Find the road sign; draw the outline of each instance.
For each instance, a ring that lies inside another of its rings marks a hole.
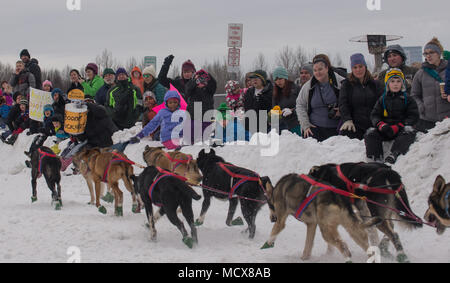
[[[230,23],[228,26],[228,47],[232,47],[236,48],[237,47],[241,48],[242,46],[243,26],[243,24],[236,24]]]
[[[240,49],[236,48],[229,48],[228,55],[228,65],[231,66],[240,66]]]
[[[156,71],[156,63],[157,57],[155,56],[145,56],[144,59],[144,68],[149,66],[151,65],[155,66],[154,67]]]

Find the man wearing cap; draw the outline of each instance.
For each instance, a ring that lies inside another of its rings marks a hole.
[[[396,68],[400,69],[403,73],[405,77],[406,82],[407,92],[409,95],[411,92],[411,88],[413,79],[418,69],[410,66],[407,66],[406,63],[407,58],[404,49],[400,45],[396,44],[397,45],[392,45],[387,47],[383,58],[384,62],[390,66],[385,70],[380,73],[378,77],[380,81],[384,81],[387,71],[392,68]]]
[[[312,78],[313,74],[313,68],[312,64],[304,64],[306,65],[302,65],[300,69],[299,78],[296,79],[295,82],[300,88],[308,81]]]
[[[115,86],[115,72],[110,68],[106,68],[103,73],[103,77],[104,83],[100,89],[99,89],[95,95],[95,101],[96,103],[101,105],[105,105],[107,95],[111,88]]]
[[[168,72],[171,64],[174,58],[173,54],[165,58],[164,63],[159,73],[158,78],[159,82],[165,87],[169,89],[171,84],[177,89],[184,99],[186,99],[185,95],[186,91],[185,89],[188,81],[191,80],[196,72],[196,69],[193,63],[189,60],[185,61],[182,65],[182,70],[181,68],[182,73],[181,77],[179,76],[174,79],[171,79],[167,77]]]
[[[19,92],[23,94],[27,97],[29,96],[29,89],[30,87],[34,88],[38,87],[36,85],[36,81],[34,76],[29,70],[25,68],[25,64],[21,61],[20,60],[16,62],[16,65],[15,72],[12,76],[9,83],[13,88],[13,92]]]
[[[156,104],[158,105],[163,103],[164,101],[164,97],[167,90],[159,81],[157,78],[155,69],[153,65],[151,65],[143,69],[144,86],[143,84],[144,90],[144,92],[149,91],[150,91],[155,94]]]
[[[267,118],[267,113],[271,110],[272,106],[272,101],[273,85],[271,81],[267,79],[267,73],[262,70],[255,70],[249,77],[253,83],[253,87],[250,87],[244,95],[244,110],[247,111],[252,110],[256,112],[258,119],[256,126],[256,131],[258,132],[262,131],[266,133],[268,132],[268,126],[266,122],[265,131],[260,123],[260,120],[265,119],[264,117],[260,117],[259,111],[264,111],[264,114]],[[252,132],[252,125],[247,117],[245,120],[245,130]]]
[[[116,72],[116,85],[107,93],[105,105],[108,114],[109,114],[113,121],[120,130],[133,127],[142,112],[142,107],[139,103],[139,100],[142,100],[142,95],[138,87],[132,84],[131,80],[124,68],[118,68]]]
[[[23,49],[20,53],[20,58],[25,65],[25,68],[32,73],[35,79],[35,88],[40,89],[41,89],[41,84],[42,80],[41,75],[41,70],[38,64],[38,62],[35,58],[31,59],[29,58],[31,58],[30,54],[27,49]]]
[[[97,92],[103,85],[104,84],[104,80],[98,75],[98,66],[94,63],[90,63],[86,66],[85,70],[87,78],[86,82],[83,78],[79,78],[79,82],[80,82],[84,89],[85,98],[89,98],[94,99]]]

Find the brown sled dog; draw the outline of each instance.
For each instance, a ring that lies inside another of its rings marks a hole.
[[[144,160],[148,166],[156,166],[164,169],[184,177],[187,178],[187,183],[194,185],[198,185],[202,180],[202,176],[197,165],[197,161],[193,159],[192,155],[186,154],[179,151],[167,152],[162,149],[162,147],[152,147],[146,146],[142,156]]]
[[[445,179],[440,175],[436,179],[433,186],[433,190],[429,197],[428,201],[429,207],[426,212],[424,217],[426,221],[436,224],[436,231],[439,235],[443,234],[446,228],[450,226],[450,213],[449,209],[450,205],[449,201],[450,195],[450,183],[446,183]]]
[[[377,223],[381,220],[374,217],[364,224],[359,215],[359,211],[351,204],[350,198],[335,193],[331,191],[323,191],[316,196],[304,210],[299,219],[307,225],[307,232],[305,246],[301,259],[306,260],[310,258],[317,226],[319,226],[321,232],[324,239],[328,244],[328,252],[331,252],[334,245],[344,256],[348,262],[351,258],[351,254],[346,243],[341,238],[338,231],[338,226],[342,225],[354,240],[366,253],[369,247],[367,230],[365,229]],[[284,229],[286,220],[289,215],[295,215],[300,206],[308,196],[320,189],[319,187],[313,186],[296,174],[288,174],[281,178],[274,188],[270,182],[266,183],[267,196],[271,217],[271,221],[275,222],[269,239],[262,248],[268,248],[273,247],[277,235]]]
[[[123,216],[123,194],[118,185],[118,181],[122,179],[126,188],[132,195],[132,199],[133,203],[132,210],[135,213],[140,213],[140,208],[134,190],[131,177],[134,173],[132,165],[128,162],[128,158],[122,153],[119,154],[105,149],[94,148],[92,149],[84,149],[73,158],[74,162],[79,169],[85,179],[91,194],[91,201],[92,203],[94,193],[92,183],[95,183],[95,205],[99,208],[99,212],[106,213],[106,208],[100,205],[101,185],[102,182],[106,183],[108,188],[111,188],[114,195],[115,216]]]

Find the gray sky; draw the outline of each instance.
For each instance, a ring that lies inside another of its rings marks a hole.
[[[227,33],[228,23],[244,23],[243,46],[241,50],[241,64],[244,70],[249,72],[258,53],[263,53],[268,59],[271,69],[275,67],[274,56],[286,45],[295,48],[300,45],[307,50],[315,50],[333,55],[339,52],[347,66],[351,54],[359,52],[369,56],[366,44],[349,42],[349,38],[364,34],[376,33],[402,35],[403,39],[396,42],[404,46],[422,46],[434,36],[438,37],[444,46],[450,48],[449,18],[450,0],[381,0],[381,11],[368,11],[365,0],[271,0],[228,0],[224,1],[208,0],[121,0],[81,0],[81,11],[67,11],[66,0],[1,0],[1,26],[2,42],[0,50],[0,62],[14,64],[22,48],[27,48],[32,56],[39,59],[41,67],[63,68],[66,64],[78,68],[92,61],[105,47],[112,52],[113,56],[124,64],[127,58],[133,56],[139,59],[147,55],[158,56],[158,70],[167,54],[175,54],[174,65],[180,66],[189,57],[198,68],[207,60],[222,59],[227,53]],[[373,61],[372,56],[367,61]]]

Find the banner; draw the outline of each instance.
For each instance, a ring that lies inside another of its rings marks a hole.
[[[32,88],[30,88],[29,114],[30,119],[37,121],[43,122],[44,115],[43,114],[43,110],[44,106],[48,104],[52,105],[53,104],[53,100],[51,94],[51,92],[48,92]]]

